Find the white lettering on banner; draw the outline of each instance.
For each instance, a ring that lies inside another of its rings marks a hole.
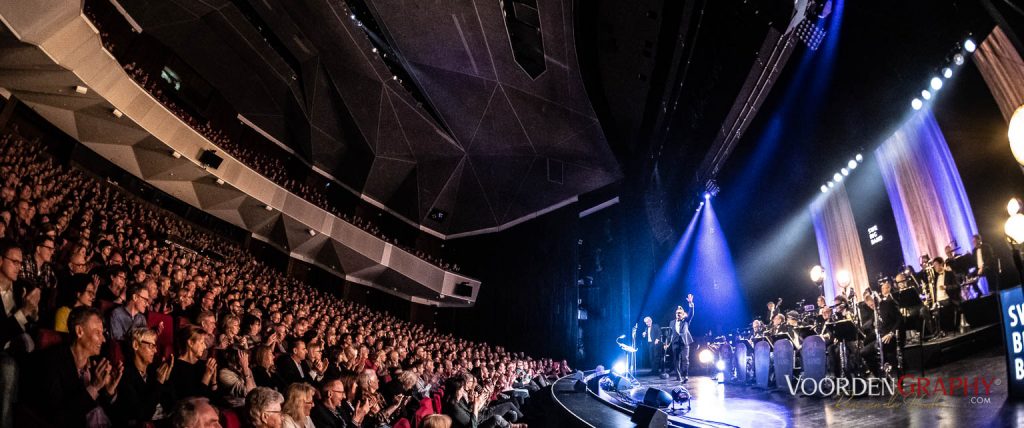
[[[1019,381],[1024,379],[1024,359],[1018,358],[1014,359],[1015,365],[1015,379]]]
[[[1022,352],[1024,349],[1024,343],[1022,343],[1022,338],[1021,333],[1017,331],[1011,332],[1013,352],[1016,354]]]

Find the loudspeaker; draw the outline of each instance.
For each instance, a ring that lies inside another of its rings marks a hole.
[[[455,285],[453,290],[453,294],[457,296],[464,297],[472,297],[473,288],[469,283],[465,282],[460,282]]]
[[[587,388],[587,384],[582,380],[576,380],[573,388],[575,392],[586,392]]]
[[[218,169],[224,159],[217,155],[215,150],[205,150],[199,155],[199,160],[201,164],[213,169]]]
[[[640,404],[635,409],[631,421],[635,423],[638,428],[666,428],[668,419],[665,412],[650,406]]]
[[[668,407],[672,402],[672,396],[667,392],[657,388],[649,387],[644,395],[643,402],[644,405],[660,408]]]

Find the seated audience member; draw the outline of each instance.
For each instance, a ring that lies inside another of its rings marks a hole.
[[[13,426],[13,406],[19,381],[18,377],[19,367],[24,365],[18,360],[24,360],[24,354],[33,350],[34,344],[27,334],[38,315],[41,295],[40,288],[25,287],[21,282],[17,282],[22,263],[22,252],[15,242],[4,240],[0,242],[0,296],[2,300],[0,308],[0,425]]]
[[[82,274],[70,277],[67,289],[73,297],[73,301],[69,302],[69,305],[61,306],[56,312],[54,323],[54,330],[63,333],[68,333],[67,322],[68,316],[73,308],[80,307],[92,307],[96,293],[96,287],[90,276]]]
[[[125,296],[127,276],[127,271],[121,266],[110,266],[106,268],[105,282],[100,288],[97,295],[97,299],[111,302],[118,304],[125,302]]]
[[[343,406],[346,402],[346,394],[345,387],[342,381],[338,379],[325,381],[321,389],[320,399],[311,412],[311,418],[316,428],[343,428],[349,426],[360,426],[369,409],[369,405],[356,406],[348,418],[342,410]]]
[[[256,387],[247,395],[245,404],[246,410],[245,414],[249,425],[253,428],[281,428],[283,416],[282,413],[282,407],[284,403],[284,397],[277,391],[273,389],[264,387]]]
[[[178,399],[189,397],[210,397],[217,386],[216,372],[217,366],[215,358],[209,358],[204,361],[200,358],[206,351],[205,333],[197,327],[189,326],[179,332],[180,336],[178,350],[178,358],[174,363],[170,378],[170,382],[174,396]]]
[[[283,406],[282,428],[315,428],[312,420],[310,414],[313,404],[313,399],[315,390],[311,385],[304,383],[293,383],[288,386],[285,402]]]
[[[252,369],[253,375],[257,386],[262,387],[267,387],[275,389],[283,389],[283,384],[276,372],[276,368],[273,358],[273,348],[268,345],[262,345],[255,349],[255,360]]]
[[[114,402],[112,418],[116,426],[142,426],[147,422],[153,420],[159,404],[166,406],[170,398],[169,388],[164,386],[169,378],[173,365],[173,360],[169,360],[157,366],[154,362],[157,351],[157,331],[147,328],[133,330],[131,334],[133,357],[127,366],[117,389],[117,398]]]
[[[190,397],[180,401],[177,405],[171,418],[173,428],[221,428],[220,419],[217,409],[210,404],[207,398],[201,397]]]
[[[277,373],[283,384],[288,385],[298,382],[312,382],[305,361],[307,354],[307,350],[305,342],[300,339],[293,339],[289,345],[289,349],[290,353],[283,354],[277,359],[276,364]]]
[[[452,418],[446,415],[442,414],[433,414],[425,417],[420,423],[419,428],[450,428],[452,425]]]
[[[37,416],[55,426],[92,426],[110,423],[110,406],[122,376],[122,365],[113,365],[105,359],[93,364],[90,359],[99,355],[104,341],[103,322],[98,311],[90,307],[79,307],[72,310],[68,318],[70,344],[49,349],[39,359],[40,364],[32,378],[36,380],[35,412]]]
[[[220,353],[222,362],[219,366],[218,379],[218,390],[226,403],[232,407],[240,407],[244,405],[244,399],[249,392],[257,386],[249,363],[249,351],[236,347],[226,349]]]
[[[133,329],[142,329],[147,327],[147,319],[145,314],[151,297],[148,290],[141,286],[135,285],[127,292],[126,299],[126,303],[116,308],[110,313],[108,325],[110,326],[110,338],[119,342],[125,340]]]

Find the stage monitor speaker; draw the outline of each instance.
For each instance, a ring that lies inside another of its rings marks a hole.
[[[672,402],[672,397],[668,392],[654,387],[649,387],[644,395],[643,402],[644,405],[660,408],[668,407]]]
[[[462,297],[472,297],[473,289],[469,283],[465,282],[461,282],[456,284],[455,285],[453,291],[454,295]]]
[[[217,155],[215,150],[205,150],[200,154],[199,159],[200,163],[212,169],[216,169],[220,166],[224,159]]]
[[[965,301],[960,305],[963,312],[964,320],[973,328],[982,327],[987,325],[1000,323],[1000,309],[995,292],[978,298]]]
[[[583,371],[579,370],[578,370],[573,373],[571,377],[576,380],[580,380],[580,381],[584,380],[584,375]]]
[[[631,421],[635,423],[638,428],[666,428],[668,424],[668,417],[665,412],[650,406],[640,404],[635,409]]]
[[[587,388],[587,384],[582,380],[576,380],[573,388],[575,392],[586,392]]]

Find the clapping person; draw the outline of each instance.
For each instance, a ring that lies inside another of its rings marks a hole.
[[[133,330],[131,334],[131,348],[134,352],[131,362],[126,369],[117,391],[118,400],[114,401],[112,419],[116,426],[143,426],[147,422],[153,420],[159,403],[167,406],[170,401],[170,391],[165,385],[169,378],[174,362],[172,358],[157,366],[153,363],[157,352],[157,331],[147,328]]]
[[[202,356],[206,351],[206,333],[196,326],[189,326],[180,332],[180,341],[178,353],[178,358],[175,362],[171,374],[170,381],[176,398],[193,397],[210,397],[217,387],[217,363],[215,357],[202,360]]]
[[[218,391],[223,399],[229,406],[237,408],[243,406],[245,398],[249,392],[257,386],[252,370],[249,364],[249,351],[238,347],[233,347],[224,350],[220,353],[223,364],[219,364],[218,377]]]

